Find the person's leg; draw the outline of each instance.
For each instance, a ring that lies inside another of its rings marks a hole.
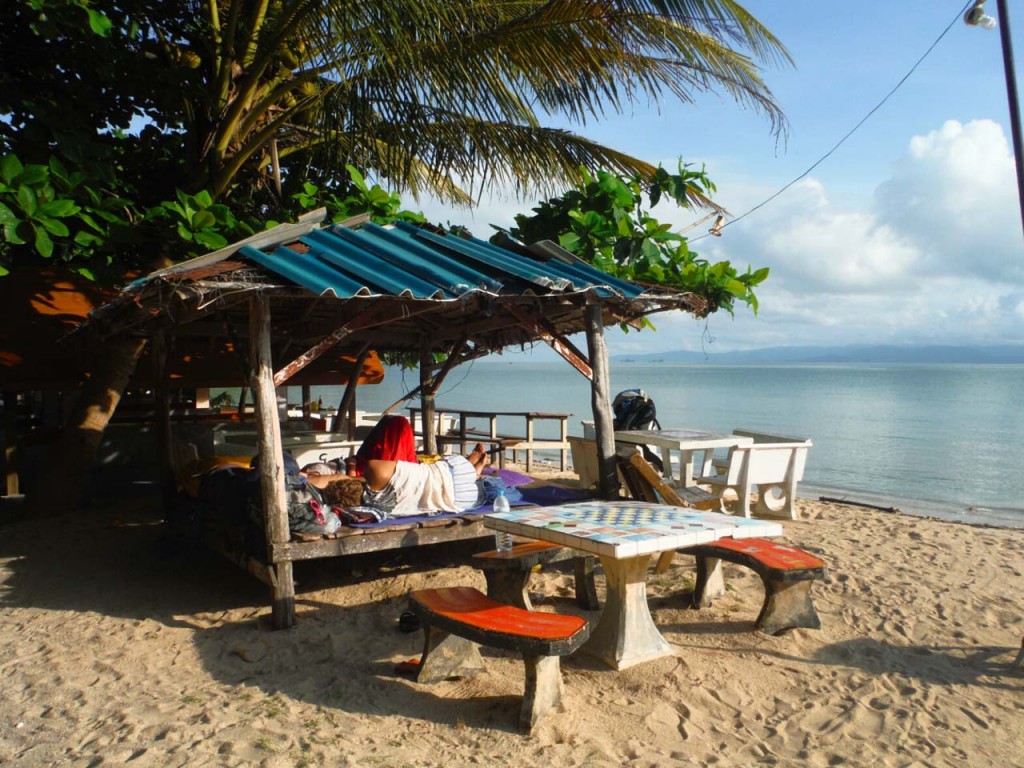
[[[442,460],[449,465],[453,482],[453,499],[456,509],[463,510],[475,508],[484,502],[485,495],[479,479],[481,467],[474,466],[467,457],[455,454],[445,456]]]
[[[394,474],[397,465],[397,461],[373,459],[367,461],[364,468],[363,475],[367,485],[371,490],[378,491],[386,487]]]

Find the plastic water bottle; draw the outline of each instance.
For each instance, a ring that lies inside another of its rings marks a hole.
[[[499,551],[507,551],[511,549],[513,545],[512,535],[506,532],[498,531],[495,534],[496,549]],[[493,509],[495,513],[510,512],[510,504],[505,494],[504,490],[499,490],[497,495],[493,502]]]

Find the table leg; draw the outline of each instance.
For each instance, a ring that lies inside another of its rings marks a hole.
[[[695,486],[693,468],[695,451],[684,450],[680,452],[680,474],[679,481],[683,488],[689,488]]]
[[[582,649],[591,655],[598,657],[614,669],[625,669],[638,663],[674,653],[673,649],[660,633],[651,616],[646,595],[646,578],[651,555],[643,555],[629,559],[617,559],[601,557],[607,588],[606,602],[597,626]]]

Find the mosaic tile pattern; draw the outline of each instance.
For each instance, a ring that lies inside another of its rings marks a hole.
[[[582,551],[620,559],[661,552],[714,541],[724,537],[744,538],[781,536],[784,530],[779,523],[738,517],[721,513],[700,511],[660,504],[626,500],[619,502],[598,501],[580,502],[556,506],[523,508],[485,516],[485,526],[517,535],[572,547]]]

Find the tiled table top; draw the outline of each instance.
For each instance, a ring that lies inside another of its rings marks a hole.
[[[784,528],[777,522],[748,519],[720,513],[700,511],[661,504],[624,500],[619,502],[593,501],[546,507],[516,508],[507,513],[489,514],[484,519],[484,526],[518,535],[572,547],[582,551],[617,559],[630,558],[710,542],[725,537],[744,538],[781,536]]]

